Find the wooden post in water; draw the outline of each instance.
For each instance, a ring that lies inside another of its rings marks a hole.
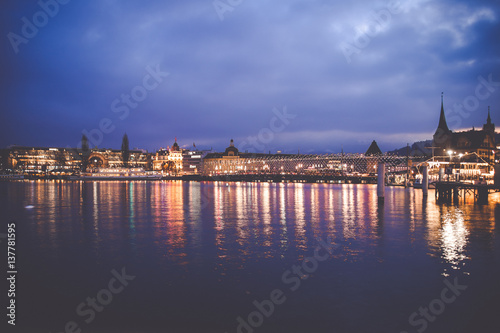
[[[428,194],[428,166],[424,164],[423,171],[422,188],[423,195],[425,198]]]
[[[494,183],[495,187],[500,188],[500,164],[496,164],[494,167]]]
[[[377,177],[378,175],[377,191],[379,203],[384,201],[385,189],[385,164],[383,163],[379,163],[378,166],[378,170]]]
[[[478,195],[477,200],[479,204],[487,204],[488,202],[488,189],[486,185],[479,185],[477,189],[477,191]]]

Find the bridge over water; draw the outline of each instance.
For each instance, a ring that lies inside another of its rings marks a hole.
[[[300,154],[295,155],[281,154],[241,154],[245,157],[238,156],[225,157],[203,160],[202,176],[215,180],[242,180],[281,181],[330,182],[376,183],[377,164],[382,163],[386,165],[386,176],[389,183],[404,183],[411,172],[411,167],[421,162],[422,158],[389,155],[369,156],[362,154]]]

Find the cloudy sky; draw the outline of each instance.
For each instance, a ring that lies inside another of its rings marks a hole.
[[[33,1],[7,0],[2,3],[0,18],[2,37],[0,60],[2,70],[1,83],[0,148],[13,144],[44,146],[76,146],[83,133],[87,133],[92,143],[100,147],[119,148],[124,132],[128,134],[131,146],[153,150],[171,145],[177,136],[180,146],[224,149],[232,137],[240,148],[256,151],[313,152],[365,151],[374,138],[383,150],[398,148],[412,142],[431,138],[438,122],[442,91],[450,127],[454,130],[482,126],[490,104],[493,122],[500,123],[500,1],[402,0],[398,1],[254,0],[152,0],[130,1],[106,0],[51,0]]]

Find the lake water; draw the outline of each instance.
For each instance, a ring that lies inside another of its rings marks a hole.
[[[203,182],[98,182],[16,181],[0,183],[2,234],[7,232],[7,223],[16,223],[16,260],[18,272],[16,286],[16,327],[8,327],[14,332],[277,332],[497,332],[500,326],[500,194],[492,194],[488,205],[477,205],[472,201],[458,205],[436,204],[433,190],[423,199],[421,190],[388,187],[384,204],[378,203],[375,185],[293,184]],[[7,246],[3,237],[0,244],[3,253]]]

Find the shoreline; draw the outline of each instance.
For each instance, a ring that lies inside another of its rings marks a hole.
[[[2,178],[0,181],[35,180],[53,180],[76,181],[92,182],[97,181],[193,181],[197,182],[206,181],[218,182],[216,181],[231,182],[258,182],[281,183],[316,183],[339,184],[377,184],[377,176],[332,176],[310,175],[232,175],[214,176],[192,175],[184,175],[182,176],[166,176],[159,178],[131,177],[96,177],[95,179],[83,178],[76,178],[73,176],[45,176],[41,177],[33,176],[28,176],[12,178]],[[404,184],[396,184],[388,183],[387,186],[404,186]]]

